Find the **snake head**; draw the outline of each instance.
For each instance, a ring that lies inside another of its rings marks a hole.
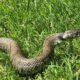
[[[80,35],[80,29],[75,29],[77,30],[73,30],[65,31],[63,35],[63,39],[72,38],[79,37]]]

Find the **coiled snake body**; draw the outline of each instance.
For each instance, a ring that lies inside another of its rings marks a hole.
[[[12,64],[19,73],[28,75],[29,74],[33,74],[41,70],[45,63],[47,63],[52,56],[51,55],[53,52],[54,46],[61,42],[61,41],[71,38],[71,39],[76,37],[79,36],[80,36],[80,30],[78,29],[74,30],[72,30],[66,31],[62,33],[58,33],[54,35],[52,35],[48,37],[44,40],[43,49],[42,53],[38,56],[36,58],[32,58],[28,59],[22,56],[21,51],[17,43],[18,42],[16,42],[13,40],[9,38],[0,38],[0,49],[2,49],[6,51],[7,51],[8,54],[9,52],[10,57],[11,62],[12,60]]]

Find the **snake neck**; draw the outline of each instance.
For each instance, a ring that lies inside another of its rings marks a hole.
[[[54,56],[54,49],[57,44],[62,42],[64,40],[63,37],[63,33],[58,33],[60,34],[57,33],[56,35],[52,35],[48,37],[44,40],[43,49],[42,53],[37,57],[37,59],[42,61],[45,62],[49,62],[50,60],[48,59],[52,59]]]

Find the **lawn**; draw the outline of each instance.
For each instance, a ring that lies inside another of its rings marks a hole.
[[[31,58],[32,57],[36,57],[42,50],[43,40],[44,42],[45,38],[51,34],[53,34],[66,31],[67,30],[76,29],[80,27],[80,0],[0,0],[0,37],[4,37],[11,38],[17,41],[20,47],[23,52],[23,53],[27,58],[27,56]],[[57,46],[56,47],[54,51],[55,52],[54,56],[55,56],[53,61],[49,62],[52,63],[46,67],[48,68],[44,70],[43,71],[42,73],[38,72],[34,77],[33,80],[80,80],[80,38],[76,38],[78,39],[68,40],[64,42],[63,42]],[[0,62],[0,80],[26,80],[26,77],[20,77],[16,72],[12,65],[10,60],[9,55],[4,52],[0,50],[0,60],[2,63]],[[28,80],[32,80],[32,77],[28,77],[27,76]]]

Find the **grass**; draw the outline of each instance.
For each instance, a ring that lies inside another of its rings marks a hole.
[[[29,56],[30,57],[34,57],[39,54],[42,50],[42,45],[44,40],[48,35],[57,33],[58,32],[62,32],[66,30],[79,28],[80,26],[80,1],[78,0],[0,0],[0,37],[7,37],[12,38],[17,41],[19,45],[23,51],[24,54]],[[55,48],[55,58],[53,62],[52,60],[50,66],[49,64],[47,69],[46,69],[41,73],[37,73],[34,78],[34,80],[80,80],[80,53],[80,48],[79,50],[80,44],[80,40],[79,38],[72,40],[70,40],[66,41],[62,43]],[[12,66],[9,58],[7,54],[5,54],[5,52],[0,51],[0,60],[4,61],[4,65],[3,62],[0,66],[0,79],[3,80],[24,80],[27,78],[25,77],[21,77],[17,74],[15,70]],[[29,80],[32,78],[30,77],[28,80]]]

